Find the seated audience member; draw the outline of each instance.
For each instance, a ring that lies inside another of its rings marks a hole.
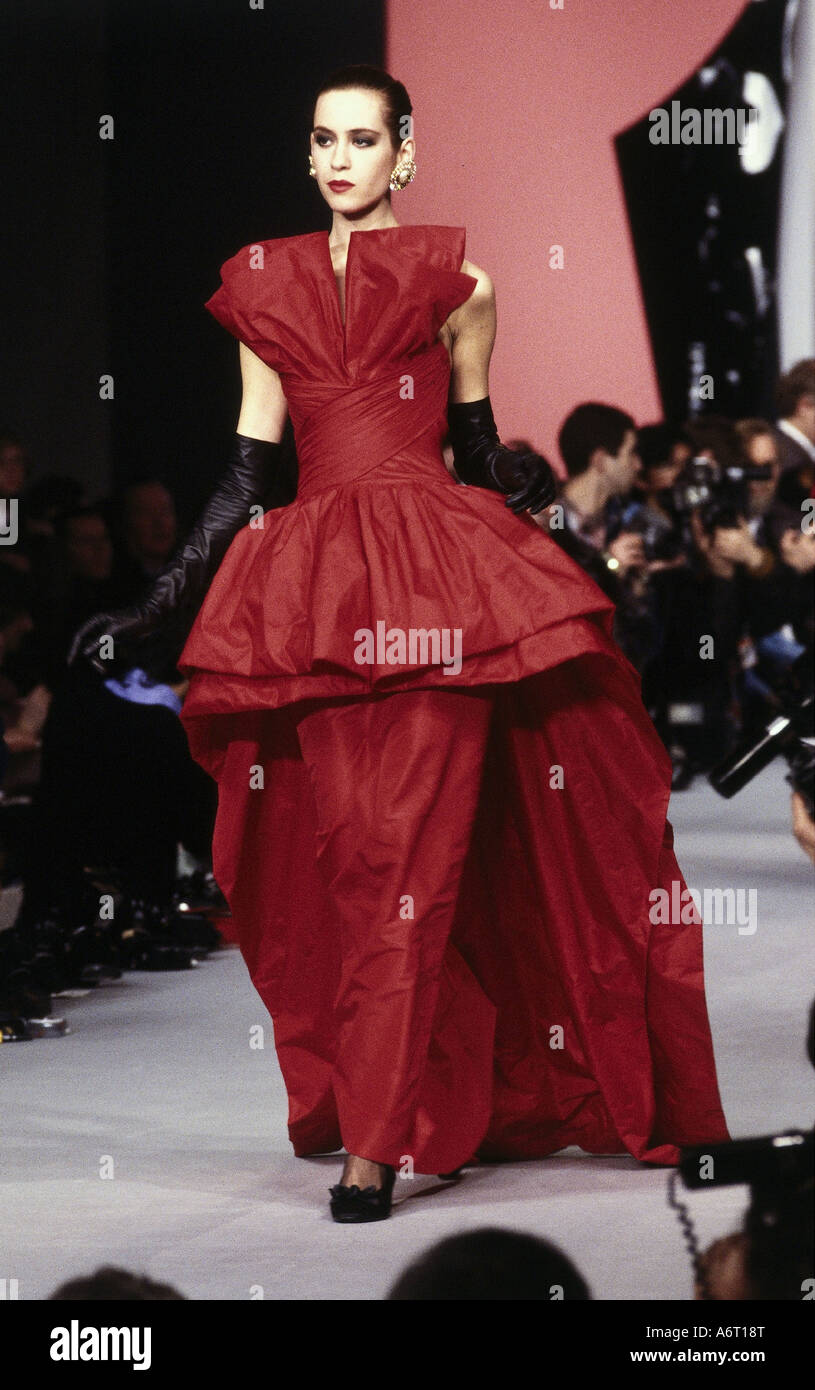
[[[44,602],[49,602],[54,589],[53,572],[59,568],[56,529],[59,516],[84,505],[85,489],[76,479],[68,475],[49,474],[33,482],[22,499],[21,522],[22,533],[21,542],[29,559],[34,593],[38,614],[41,592]]]
[[[0,434],[0,524],[7,536],[16,538],[0,545],[0,565],[28,574],[31,563],[25,549],[22,521],[22,499],[29,470],[29,457],[19,437],[11,431],[3,430]]]
[[[161,479],[153,477],[130,481],[123,490],[113,517],[114,560],[112,578],[122,606],[141,599],[145,589],[173,555],[178,539],[176,508],[172,494]]]
[[[0,547],[0,557],[20,571],[31,576],[36,596],[41,575],[48,575],[53,562],[54,541],[54,521],[57,514],[67,507],[80,505],[84,492],[83,485],[68,475],[49,474],[26,485],[28,456],[23,446],[13,436],[0,436],[0,459],[5,455],[7,464],[5,468],[0,465],[0,498],[14,498],[17,504],[17,538],[13,545]]]
[[[81,507],[85,502],[85,486],[71,475],[51,473],[38,478],[25,490],[25,506],[26,529],[29,534],[54,539],[57,518],[65,512]]]
[[[1,570],[0,575],[0,695],[0,718],[3,724],[3,737],[7,753],[7,763],[3,785],[5,793],[29,791],[39,778],[41,737],[51,698],[50,688],[42,682],[30,682],[19,679],[13,665],[14,659],[34,626],[31,611],[30,581],[27,577],[12,570]]]
[[[170,661],[162,667],[156,660],[149,675],[139,667],[121,671],[104,680],[81,663],[67,667],[55,690],[42,738],[42,773],[34,804],[34,836],[24,892],[27,912],[34,913],[81,882],[83,865],[96,864],[117,869],[128,892],[161,903],[169,902],[174,884],[179,842],[193,855],[206,861],[210,853],[218,787],[190,756],[187,738],[178,716],[188,684]]]
[[[119,604],[121,593],[112,577],[113,546],[102,508],[94,505],[68,509],[55,519],[54,551],[48,575],[42,577],[39,587],[39,604],[36,620],[42,644],[47,650],[53,682],[65,667],[68,649],[74,633],[85,620],[98,612],[113,609]]]
[[[2,430],[0,434],[0,497],[6,498],[15,497],[19,498],[24,492],[29,469],[29,459],[28,454],[19,436],[12,431]]]

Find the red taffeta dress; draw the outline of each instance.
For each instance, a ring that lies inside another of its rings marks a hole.
[[[193,756],[219,783],[212,867],[228,900],[250,975],[273,1020],[277,1055],[289,1098],[288,1132],[296,1155],[347,1151],[398,1167],[408,1154],[419,1173],[445,1172],[472,1159],[532,1158],[575,1144],[590,1153],[630,1153],[646,1163],[675,1164],[681,1144],[727,1140],[705,1001],[701,921],[662,923],[652,890],[683,884],[667,819],[671,765],[641,701],[638,676],[611,638],[613,607],[602,592],[531,519],[510,513],[501,495],[453,481],[441,455],[451,367],[438,330],[477,283],[463,272],[464,228],[420,224],[350,233],[343,322],[326,232],[269,240],[243,249],[222,267],[222,285],[206,305],[216,319],[279,373],[290,409],[300,468],[297,500],[248,521],[227,550],[178,661],[191,681],[181,715]]]

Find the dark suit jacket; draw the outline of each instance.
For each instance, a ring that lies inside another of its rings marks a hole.
[[[788,505],[798,508],[803,500],[809,496],[815,480],[815,464],[803,447],[784,432],[776,427],[773,431],[778,447],[782,470],[777,489],[777,497]]]

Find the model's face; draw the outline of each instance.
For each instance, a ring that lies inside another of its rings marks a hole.
[[[413,158],[413,140],[406,138],[398,152],[394,150],[383,119],[382,100],[378,93],[357,89],[350,89],[324,93],[317,101],[310,149],[320,191],[332,210],[349,217],[368,212],[385,197],[393,167],[402,159]],[[332,189],[331,184],[341,182],[351,186],[344,189]]]

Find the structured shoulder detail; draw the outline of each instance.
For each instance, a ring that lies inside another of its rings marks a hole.
[[[265,362],[283,374],[303,379],[319,377],[367,378],[434,345],[442,322],[475,290],[477,279],[461,272],[466,236],[464,227],[422,224],[351,232],[346,270],[346,322],[341,321],[327,231],[249,242],[221,265],[221,284],[205,305],[214,318]]]
[[[221,284],[204,306],[222,326],[278,371],[284,371],[291,357],[291,324],[310,311],[308,296],[304,297],[301,270],[303,255],[323,233],[314,233],[301,236],[266,239],[248,243],[223,263],[220,270]]]

